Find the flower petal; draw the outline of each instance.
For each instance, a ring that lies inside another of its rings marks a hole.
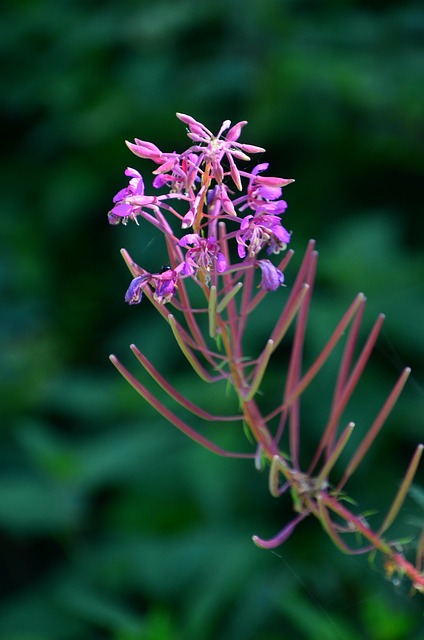
[[[270,260],[264,259],[258,261],[257,264],[261,269],[262,273],[261,288],[266,291],[274,291],[284,284],[284,274],[276,267],[272,264]]]
[[[128,289],[125,295],[125,301],[131,305],[133,304],[137,304],[141,301],[142,297],[142,290],[143,288],[151,278],[151,274],[145,274],[137,277],[132,280]]]

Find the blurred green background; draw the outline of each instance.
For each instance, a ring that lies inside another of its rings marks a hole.
[[[424,377],[424,273],[422,195],[424,168],[424,12],[421,1],[297,0],[156,1],[4,0],[0,12],[3,207],[0,235],[1,446],[0,497],[1,581],[0,640],[197,640],[241,638],[267,640],[402,640],[423,638],[422,597],[409,598],[408,585],[386,583],[381,566],[375,572],[364,559],[345,557],[333,548],[316,522],[308,522],[275,554],[255,548],[250,535],[272,536],[291,515],[289,503],[268,497],[266,476],[257,473],[250,462],[219,459],[191,443],[154,413],[121,379],[106,357],[113,351],[139,374],[127,345],[134,341],[177,386],[210,407],[216,402],[213,390],[204,389],[181,362],[164,323],[158,321],[146,301],[139,307],[127,307],[122,300],[130,278],[118,252],[122,245],[132,250],[137,261],[157,267],[164,263],[160,245],[134,226],[110,228],[106,216],[113,196],[126,182],[123,171],[128,164],[143,171],[148,185],[151,166],[131,156],[122,141],[136,137],[153,141],[165,150],[182,150],[186,144],[184,128],[175,118],[176,110],[192,115],[216,131],[224,119],[249,121],[242,140],[265,147],[272,174],[297,179],[285,192],[290,207],[284,221],[293,232],[294,264],[285,274],[289,287],[308,238],[317,238],[320,261],[305,358],[315,356],[357,291],[368,296],[365,324],[369,329],[378,311],[388,315],[378,349],[348,415],[364,433],[403,366],[412,365],[414,375],[375,446],[348,488],[364,509],[387,507],[417,442],[423,439]],[[307,397],[303,412],[305,457],[314,449],[331,400],[335,363],[330,363]],[[398,532],[415,537],[423,523],[422,510],[410,497],[399,517]],[[287,362],[283,353],[264,392],[275,393]],[[244,435],[226,426],[223,436],[234,448],[246,446]],[[259,320],[252,344],[264,339],[266,323]],[[283,303],[285,291],[273,297],[274,311]],[[424,486],[422,469],[416,483]]]

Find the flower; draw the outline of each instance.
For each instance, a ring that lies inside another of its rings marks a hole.
[[[193,268],[193,273],[199,270],[208,277],[211,271],[216,270],[219,274],[226,270],[227,265],[225,257],[219,250],[219,244],[213,236],[206,238],[201,237],[199,234],[187,234],[179,240],[178,244],[182,247],[190,246],[186,253],[186,263]]]
[[[109,213],[108,217],[110,224],[117,225],[121,220],[125,225],[129,219],[136,221],[136,216],[140,213],[143,206],[154,208],[157,200],[155,196],[144,196],[144,183],[141,174],[136,170],[129,167],[125,171],[125,175],[130,177],[129,183],[127,187],[119,191],[113,198],[114,206]]]
[[[178,273],[172,269],[167,269],[154,277],[153,284],[155,288],[154,299],[160,303],[165,304],[171,300],[177,289],[177,285]]]
[[[268,291],[274,291],[284,284],[284,274],[267,259],[257,260],[257,264],[260,268],[262,272],[262,277],[260,286],[263,290]]]
[[[278,253],[286,248],[287,244],[290,240],[290,233],[281,225],[281,221],[277,215],[262,214],[259,208],[256,215],[249,215],[244,218],[239,229],[236,233],[236,240],[238,244],[238,253],[240,258],[244,258],[246,254],[250,257],[255,257],[265,245],[268,245],[267,254]]]
[[[276,215],[282,214],[287,209],[287,203],[283,200],[279,200],[282,195],[282,188],[295,181],[293,179],[289,179],[267,176],[260,176],[257,174],[267,170],[269,163],[263,163],[256,166],[250,174],[249,181],[247,188],[247,194],[237,199],[232,203],[242,211],[248,207],[252,209],[256,212],[264,212]]]
[[[183,262],[174,269],[167,267],[163,267],[159,273],[152,273],[146,272],[140,276],[135,277],[131,282],[129,287],[125,295],[125,301],[130,304],[138,304],[141,300],[144,287],[149,283],[154,289],[153,298],[161,304],[165,304],[170,301],[177,290],[177,283],[179,278],[193,274],[193,267],[186,262]]]
[[[142,291],[145,285],[149,283],[153,276],[149,273],[144,274],[146,275],[139,276],[135,278],[131,281],[130,285],[125,295],[125,302],[131,305],[137,304],[141,301],[142,295]]]

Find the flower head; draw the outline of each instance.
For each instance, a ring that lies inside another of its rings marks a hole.
[[[218,293],[223,300],[233,285],[232,278],[258,266],[262,271],[262,289],[269,291],[275,291],[284,281],[283,274],[268,260],[258,260],[259,253],[265,248],[268,256],[285,249],[291,235],[281,223],[281,216],[288,206],[283,197],[283,188],[293,180],[265,175],[269,163],[259,163],[249,172],[239,169],[235,163],[250,160],[249,154],[263,152],[263,148],[239,142],[246,121],[241,121],[232,126],[230,120],[225,120],[216,134],[189,115],[178,113],[177,117],[186,125],[191,144],[184,152],[164,152],[154,144],[137,138],[132,142],[126,142],[129,149],[137,156],[155,163],[153,186],[167,191],[155,196],[146,195],[143,177],[136,169],[128,167],[124,173],[129,179],[128,186],[120,190],[113,199],[114,204],[108,216],[111,224],[124,223],[142,217],[163,233],[167,243],[169,267],[157,273],[151,273],[129,264],[134,277],[126,293],[125,299],[130,305],[139,303],[147,286],[154,300],[162,304],[170,302],[178,291],[179,279],[190,276],[202,285],[209,285],[212,275],[215,289],[222,283],[227,293]],[[180,237],[168,220],[169,215],[177,217],[181,228],[193,231]],[[232,244],[237,246],[238,257],[246,264],[231,264]],[[242,190],[242,177],[247,179],[245,193],[237,194],[236,190]],[[176,202],[184,206],[181,212],[173,207]]]

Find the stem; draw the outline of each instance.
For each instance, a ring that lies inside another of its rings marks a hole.
[[[268,340],[268,341],[260,357],[253,375],[250,388],[245,396],[245,400],[251,400],[254,396],[259,388],[266,370],[269,360],[274,349],[274,344],[272,340]]]
[[[401,375],[374,422],[371,426],[358,449],[352,458],[336,490],[340,491],[347,481],[357,468],[369,449],[378,434],[405,385],[411,370],[410,368],[406,368]]]
[[[130,347],[135,356],[149,374],[164,391],[180,405],[195,415],[207,421],[224,422],[231,422],[243,420],[243,416],[239,415],[227,416],[215,415],[205,411],[190,401],[177,391],[157,370],[137,347],[133,343]]]
[[[379,550],[385,555],[387,559],[394,563],[399,572],[408,576],[417,590],[424,591],[424,575],[415,567],[400,553],[396,553],[390,545],[382,539],[374,532],[359,518],[350,512],[336,500],[327,494],[323,494],[323,502],[326,506],[344,519],[347,523],[351,523],[361,535],[371,542],[374,548]]]
[[[114,355],[110,355],[110,359],[112,363],[127,381],[145,400],[151,406],[169,422],[194,441],[200,444],[207,449],[221,456],[227,457],[246,458],[254,458],[252,454],[246,453],[230,452],[221,448],[213,443],[193,429],[172,412],[164,405],[125,368]]]
[[[261,446],[264,453],[270,461],[275,455],[279,455],[278,447],[274,441],[254,400],[242,400],[242,408],[243,414],[253,436],[258,444]]]
[[[326,479],[339,458],[348,441],[349,440],[355,426],[353,422],[351,422],[342,433],[336,446],[322,468],[316,480],[318,486],[321,486]]]
[[[211,383],[218,380],[222,380],[223,376],[222,375],[215,377],[211,376],[204,368],[193,354],[185,342],[175,318],[172,314],[168,314],[168,321],[177,343],[185,357],[199,377],[206,382]]]
[[[361,304],[365,298],[363,294],[359,293],[354,300],[349,308],[344,315],[334,331],[331,337],[314,363],[300,381],[298,385],[294,390],[290,396],[284,402],[289,405],[306,389],[330,355],[334,349],[337,343],[345,332],[346,328],[358,310]]]
[[[396,496],[388,513],[378,533],[381,535],[390,527],[397,515],[405,499],[413,480],[419,464],[424,446],[419,444],[410,463],[408,469],[400,486]]]
[[[217,289],[215,285],[210,286],[209,304],[208,308],[209,328],[209,334],[211,338],[214,338],[216,334],[216,322],[217,300]]]

